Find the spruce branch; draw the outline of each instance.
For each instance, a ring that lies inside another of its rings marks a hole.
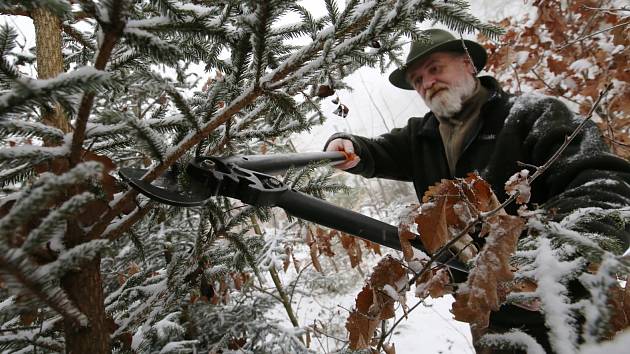
[[[121,236],[134,225],[139,221],[146,216],[148,212],[152,210],[155,204],[151,202],[145,202],[144,204],[140,204],[133,212],[126,216],[121,219],[120,221],[113,224],[105,231],[101,237],[111,240],[116,240]]]
[[[167,148],[164,139],[146,123],[146,121],[138,119],[134,116],[129,114],[125,116],[128,127],[133,128],[140,142],[144,144],[150,153],[152,157],[160,161],[164,161],[164,157]]]
[[[63,226],[64,222],[69,219],[74,218],[81,208],[82,208],[88,203],[95,200],[95,196],[89,192],[85,192],[74,196],[63,203],[60,207],[53,210],[45,217],[37,228],[30,232],[21,247],[28,254],[49,240],[54,234],[55,230]]]
[[[102,170],[102,164],[95,162],[87,162],[79,165],[62,175],[58,176],[50,174],[42,175],[33,185],[30,190],[23,192],[19,199],[11,209],[0,221],[0,245],[4,244],[8,239],[8,235],[12,234],[19,225],[31,219],[40,212],[48,209],[50,202],[65,194],[68,188],[75,186],[76,184],[83,183],[90,178],[98,177]]]
[[[96,46],[90,39],[85,37],[81,32],[70,25],[62,23],[62,28],[64,32],[65,33],[72,38],[85,47],[91,50],[97,50]]]
[[[28,291],[28,295],[37,299],[61,315],[67,320],[81,327],[88,325],[88,320],[86,316],[79,311],[63,291],[62,289],[54,285],[54,283],[40,273],[35,265],[30,261],[22,250],[18,249],[5,250],[0,256],[0,269],[3,275],[3,281],[13,283],[8,287],[14,291],[18,291],[24,289]]]
[[[268,1],[262,1],[257,5],[254,13],[256,17],[254,23],[250,25],[253,31],[251,39],[253,52],[252,55],[252,65],[254,69],[254,86],[258,86],[262,75],[264,74],[265,68],[267,65],[267,58],[269,49],[268,36],[271,26],[271,22],[273,19],[271,5]]]
[[[4,24],[0,26],[0,53],[3,58],[15,47],[15,41],[18,35],[14,28],[5,22]]]
[[[450,1],[431,1],[426,5],[432,10],[426,15],[446,24],[450,28],[460,33],[464,32],[471,33],[478,30],[487,37],[496,39],[505,32],[502,28],[491,24],[487,24],[482,22],[473,16],[467,11],[469,6],[465,1],[452,0]]]
[[[110,75],[104,72],[96,70],[92,68],[83,67],[71,72],[63,73],[52,79],[42,80],[25,79],[15,80],[12,86],[13,90],[0,96],[0,116],[16,113],[30,112],[32,106],[37,105],[48,107],[52,106],[55,102],[59,102],[67,111],[74,112],[74,104],[72,95],[86,91],[94,91],[100,89],[109,82]]]
[[[41,272],[58,279],[68,272],[73,271],[80,271],[85,263],[92,260],[100,254],[109,244],[108,240],[99,239],[97,240],[91,240],[76,246],[71,249],[64,252],[54,261],[45,265],[40,268]]]
[[[169,95],[174,101],[175,105],[182,114],[185,119],[189,122],[191,126],[195,128],[196,132],[200,130],[200,124],[197,118],[193,113],[191,108],[184,98],[177,90],[173,89],[168,89],[167,91]]]
[[[59,147],[41,147],[28,145],[12,148],[0,149],[0,168],[17,168],[25,165],[31,168],[41,163],[51,161],[58,158],[62,158],[68,156],[68,151],[67,146]],[[2,172],[8,173],[9,171],[6,170]]]
[[[31,122],[14,119],[0,120],[0,137],[17,136],[28,138],[36,137],[52,141],[59,142],[63,141],[65,134],[60,129],[36,122]]]
[[[32,165],[28,162],[27,162],[13,168],[4,168],[0,173],[0,187],[5,187],[9,185],[16,184],[24,181],[34,176],[35,172]]]

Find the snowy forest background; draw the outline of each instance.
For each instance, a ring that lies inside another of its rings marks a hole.
[[[414,93],[402,93],[386,84],[387,73],[400,64],[410,39],[421,29],[436,25],[484,42],[490,53],[487,69],[516,94],[536,90],[561,98],[577,113],[587,115],[604,89],[613,84],[592,115],[615,153],[630,158],[630,70],[630,10],[624,0],[490,1],[433,0],[311,1],[30,0],[0,2],[3,24],[0,28],[0,251],[0,347],[4,352],[141,353],[263,353],[414,352],[420,346],[427,352],[473,352],[466,323],[451,320],[451,298],[428,281],[410,289],[404,286],[413,264],[399,253],[286,216],[282,211],[252,208],[227,198],[217,198],[203,208],[177,208],[155,203],[128,189],[116,174],[119,167],[149,167],[151,180],[177,162],[184,163],[198,153],[214,155],[257,154],[318,150],[330,133],[340,130],[371,136],[404,124],[407,118],[427,111]],[[536,303],[547,312],[547,324],[554,334],[552,344],[558,353],[624,352],[629,344],[630,291],[625,287],[629,263],[615,250],[590,242],[578,232],[580,218],[597,218],[627,226],[630,216],[628,205],[614,210],[582,210],[559,223],[542,223],[533,212],[525,217],[538,236],[523,241],[515,257],[528,266],[515,278],[543,282],[537,270],[548,266],[562,271],[548,273],[544,283],[559,284],[556,288],[527,287],[504,301]],[[288,173],[281,178],[295,188],[395,225],[401,224],[406,205],[417,202],[409,185],[351,177],[321,166]],[[366,283],[374,285],[378,274],[399,274],[380,285],[378,305],[397,303],[396,314],[354,322],[348,320],[362,304],[354,300]],[[541,349],[520,331],[486,339],[488,345],[513,345],[539,353]],[[594,296],[577,304],[568,303],[564,284],[578,278]],[[580,313],[584,318],[581,343],[575,330],[563,329]],[[585,251],[598,266],[583,272],[577,250]]]

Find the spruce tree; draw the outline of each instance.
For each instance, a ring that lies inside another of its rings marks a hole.
[[[35,58],[15,51],[17,31],[9,26],[0,27],[0,133],[4,142],[0,150],[0,183],[3,187],[0,208],[0,268],[2,281],[0,315],[0,348],[20,352],[70,352],[74,353],[218,351],[237,348],[247,352],[309,353],[308,340],[278,275],[291,234],[265,235],[259,224],[270,216],[270,211],[246,206],[225,198],[216,198],[201,208],[185,209],[156,204],[126,187],[115,174],[120,167],[148,167],[147,182],[201,154],[222,155],[259,152],[263,145],[268,153],[286,151],[286,138],[326,119],[320,104],[330,91],[345,88],[344,79],[360,67],[399,65],[403,44],[419,37],[418,24],[436,19],[461,32],[479,31],[491,37],[500,32],[496,27],[485,25],[467,13],[464,1],[387,0],[347,2],[343,8],[334,0],[323,1],[328,15],[317,19],[297,1],[277,0],[262,1],[80,0],[0,1],[0,13],[33,17],[38,35]],[[287,181],[315,194],[338,187],[321,178],[307,184],[308,172],[286,175]],[[285,323],[269,315],[269,309],[281,302],[289,320]],[[297,13],[298,22],[286,24],[282,17]],[[29,64],[37,68],[38,77],[29,77]]]

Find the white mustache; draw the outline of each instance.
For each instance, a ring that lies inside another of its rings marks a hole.
[[[444,84],[436,84],[427,90],[425,94],[428,99],[431,100],[436,93],[444,89],[449,90],[449,86]]]

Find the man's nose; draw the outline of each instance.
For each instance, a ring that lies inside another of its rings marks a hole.
[[[435,77],[431,76],[426,76],[428,77],[423,78],[422,85],[424,90],[427,90],[431,88],[434,84],[436,82]]]

